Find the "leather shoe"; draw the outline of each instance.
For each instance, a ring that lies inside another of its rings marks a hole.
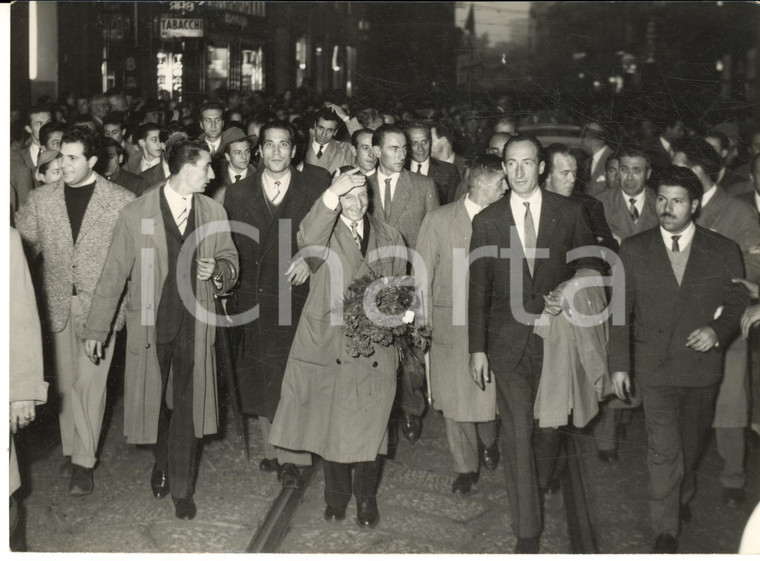
[[[652,553],[663,554],[675,554],[678,550],[678,539],[674,536],[668,533],[663,533],[657,536],[652,552]]]
[[[364,529],[371,529],[375,527],[379,520],[379,514],[376,499],[374,498],[357,501],[357,524]]]
[[[685,504],[680,506],[679,513],[680,521],[684,523],[689,523],[692,518],[692,511],[689,505]]]
[[[480,462],[486,469],[495,470],[498,466],[500,458],[498,446],[498,442],[496,440],[490,447],[482,446],[480,450]]]
[[[272,459],[268,458],[265,458],[260,461],[259,467],[260,471],[265,472],[279,472],[281,467],[279,463],[277,458]]]
[[[539,552],[539,548],[538,537],[532,538],[518,538],[514,551],[514,553],[519,554],[536,554]]]
[[[338,508],[331,507],[330,505],[327,505],[324,514],[324,519],[329,522],[337,522],[345,520],[345,515],[346,507]]]
[[[598,453],[598,458],[600,461],[610,463],[618,461],[618,455],[617,450],[599,450]]]
[[[179,519],[184,519],[191,520],[195,518],[197,511],[196,506],[192,498],[184,499],[175,499],[173,496],[173,500],[175,508],[175,517]]]
[[[549,481],[548,486],[539,488],[540,493],[544,495],[554,495],[560,492],[560,481],[558,478],[554,478]]]
[[[420,416],[413,414],[404,414],[402,419],[401,426],[402,432],[408,441],[414,443],[420,438],[422,427],[422,421]]]
[[[744,503],[746,499],[746,494],[743,488],[731,488],[723,487],[723,501],[725,505],[732,506],[737,506]]]
[[[73,470],[72,466],[71,457],[65,457],[64,461],[61,465],[59,469],[59,475],[63,478],[71,480]]]
[[[283,463],[278,473],[278,479],[281,480],[283,488],[300,489],[303,487],[303,481],[297,465],[290,463]]]
[[[168,472],[167,468],[159,469],[154,465],[150,480],[153,496],[158,499],[163,498],[169,494]]]
[[[470,491],[473,484],[477,483],[480,475],[476,472],[470,472],[466,473],[459,473],[452,485],[452,493],[468,494]]]
[[[72,473],[69,488],[69,494],[75,496],[84,496],[92,493],[94,487],[93,478],[93,472],[92,468],[87,468],[72,463]]]

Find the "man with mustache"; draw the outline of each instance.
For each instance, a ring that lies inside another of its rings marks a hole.
[[[673,166],[661,170],[656,203],[659,226],[624,241],[619,252],[625,272],[625,312],[622,318],[614,318],[611,332],[609,368],[616,395],[623,400],[630,395],[633,363],[637,388],[642,397],[646,419],[650,518],[656,538],[653,553],[677,553],[680,525],[690,517],[688,503],[695,493],[695,466],[701,440],[711,423],[723,365],[723,351],[738,329],[741,316],[750,301],[746,289],[731,279],[744,277],[744,269],[739,247],[731,240],[695,224],[693,219],[702,198],[702,184],[691,170]],[[635,333],[635,341],[631,349],[632,329]]]

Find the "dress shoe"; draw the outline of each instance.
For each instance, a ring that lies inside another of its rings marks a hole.
[[[657,536],[652,552],[658,554],[675,554],[678,550],[678,539],[670,533],[663,533]]]
[[[265,472],[279,472],[281,467],[277,459],[277,458],[272,459],[268,458],[265,458],[260,461],[259,467],[260,471]]]
[[[679,511],[679,518],[682,523],[689,523],[692,518],[692,511],[689,505],[685,504],[680,506]]]
[[[324,514],[324,519],[329,522],[337,522],[345,520],[345,515],[346,507],[338,508],[331,507],[330,505],[327,505]]]
[[[59,475],[63,478],[70,480],[72,476],[72,472],[73,470],[72,466],[71,457],[66,456],[64,461],[61,465],[59,469]]]
[[[184,499],[176,499],[172,498],[175,508],[175,517],[179,519],[184,519],[191,520],[195,518],[197,511],[196,506],[192,498]]]
[[[618,461],[618,455],[617,450],[599,450],[598,453],[598,459],[603,462],[610,463]]]
[[[83,496],[91,494],[93,491],[94,486],[93,479],[93,472],[92,468],[87,468],[72,463],[72,473],[69,488],[69,494],[75,496]]]
[[[371,529],[375,527],[379,520],[379,514],[376,499],[374,498],[357,501],[357,524],[364,529]]]
[[[470,472],[466,473],[459,473],[452,485],[452,493],[469,494],[473,484],[477,483],[480,475],[476,472]]]
[[[737,506],[744,503],[746,499],[746,494],[743,488],[731,488],[723,487],[723,501],[725,505],[732,506]]]
[[[168,495],[169,491],[168,474],[167,468],[159,469],[155,466],[154,467],[151,476],[151,487],[154,498],[161,499]]]
[[[560,481],[558,478],[554,478],[549,481],[548,486],[539,488],[540,493],[544,495],[554,495],[559,493],[561,485],[560,486]]]
[[[421,435],[422,425],[422,421],[420,416],[412,414],[404,414],[401,424],[402,433],[403,433],[407,440],[413,443],[417,441]]]
[[[303,481],[299,469],[295,464],[289,463],[283,463],[278,473],[278,479],[282,480],[282,488],[299,489],[303,488]]]
[[[514,551],[515,554],[537,554],[539,551],[539,542],[538,538],[518,538]]]
[[[489,470],[495,470],[498,466],[500,458],[498,446],[498,442],[496,440],[490,447],[482,446],[480,450],[480,461],[483,466],[484,467]]]

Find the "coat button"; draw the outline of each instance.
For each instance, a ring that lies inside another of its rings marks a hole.
[[[341,360],[338,358],[337,360],[336,358],[336,362],[337,364],[341,364]]]
[[[146,309],[151,309],[152,305],[151,307],[151,304],[146,304]]]
[[[377,367],[378,365],[378,364],[375,360],[372,364],[372,367]]]
[[[145,346],[146,349],[149,349],[151,346],[150,342],[149,344],[148,342]]]

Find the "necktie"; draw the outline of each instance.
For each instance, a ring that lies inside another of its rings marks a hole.
[[[239,174],[234,176],[234,181],[235,183],[239,181],[241,179],[241,175]]]
[[[179,230],[181,234],[184,234],[189,214],[190,207],[189,202],[187,198],[183,198],[183,200],[185,207],[181,212],[176,219],[176,223]]]
[[[317,157],[318,159],[322,157],[323,153],[323,145],[320,144],[319,147],[319,149],[317,153]]]
[[[679,244],[678,241],[680,239],[681,235],[673,235],[675,236],[671,236],[672,240],[672,252],[679,252],[680,250]]]
[[[276,203],[280,195],[280,189],[281,182],[279,181],[275,181],[274,184],[274,188],[275,192],[273,197],[272,199],[272,203]]]
[[[531,252],[529,255],[529,251],[536,249],[536,231],[532,215],[530,211],[530,202],[523,202],[524,206],[526,207],[526,211],[524,221],[524,242],[526,258],[528,263],[529,271],[533,276],[535,257]]]
[[[386,221],[389,221],[390,217],[391,204],[392,200],[391,193],[391,178],[387,178],[385,181],[384,206],[384,210]]]
[[[423,164],[419,163],[418,164],[417,173],[421,173],[421,165]]]
[[[629,197],[630,209],[630,213],[633,219],[634,223],[636,223],[639,218],[639,214],[638,210],[635,205],[635,198],[631,197],[630,199]]]
[[[40,147],[37,154],[37,162],[39,162],[39,159],[43,152],[44,151],[42,147]]]
[[[356,244],[360,251],[361,251],[361,243],[362,241],[360,236],[359,235],[357,230],[358,224],[357,222],[351,222],[350,226],[351,232],[351,233]]]

